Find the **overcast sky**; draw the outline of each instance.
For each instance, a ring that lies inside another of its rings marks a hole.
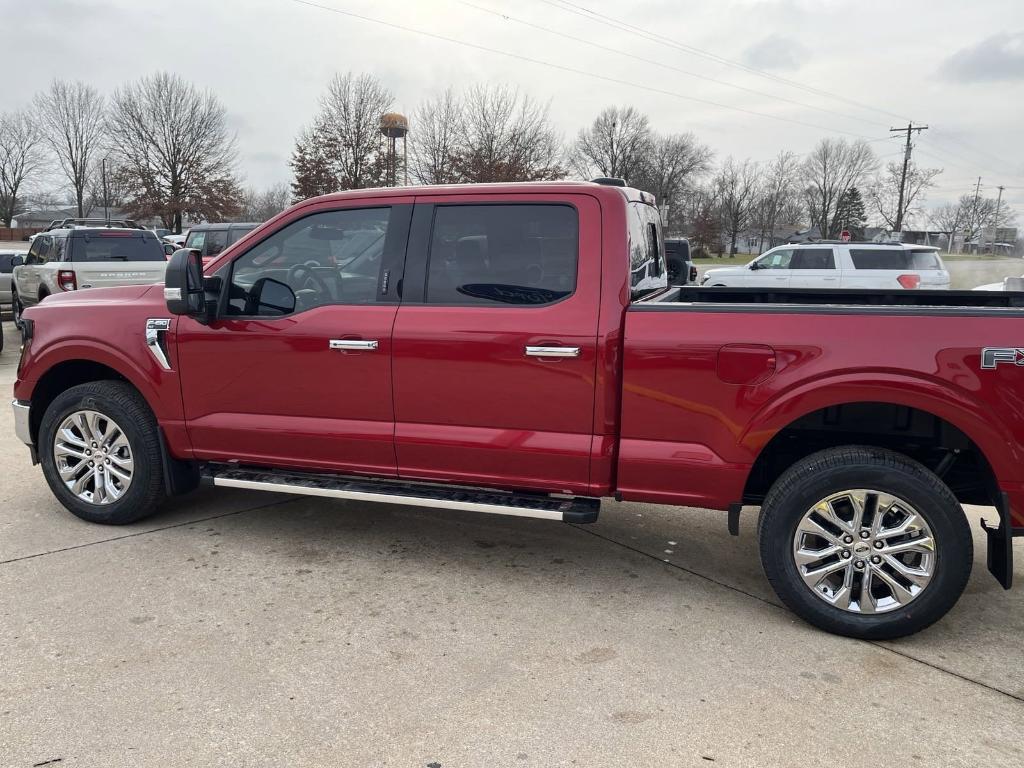
[[[290,0],[81,0],[0,0],[0,39],[7,64],[0,92],[0,112],[23,106],[53,78],[82,79],[108,93],[126,80],[159,70],[173,71],[220,96],[237,133],[242,172],[248,184],[260,187],[290,178],[287,161],[297,131],[308,121],[331,74],[348,70],[374,73],[396,94],[396,108],[410,113],[420,99],[447,87],[483,81],[509,83],[550,104],[552,120],[569,138],[607,104],[632,104],[648,114],[658,131],[692,131],[718,154],[767,159],[783,149],[805,153],[821,136],[854,134],[868,138],[885,161],[899,159],[898,140],[888,139],[888,128],[912,120],[932,126],[916,143],[920,164],[946,169],[928,205],[971,191],[980,174],[985,193],[1005,184],[1004,198],[1024,217],[1024,1],[1011,0],[572,0],[572,4],[669,38],[673,47],[561,8],[562,0],[429,0],[385,3],[362,0],[310,0],[322,9]],[[576,70],[558,69],[332,12],[328,7]],[[813,88],[807,91],[692,52],[692,48]],[[556,32],[647,59],[650,63],[559,36]],[[480,9],[501,10],[506,18]]]

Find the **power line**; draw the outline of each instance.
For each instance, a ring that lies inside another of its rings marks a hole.
[[[718,63],[737,68],[758,76],[778,82],[787,86],[847,103],[855,106],[902,120],[906,117],[881,108],[860,102],[762,70],[699,48],[678,42],[667,37],[616,18],[595,12],[567,0],[541,0],[539,1],[565,11],[644,38],[691,54],[709,59]]]
[[[863,139],[870,138],[861,134],[809,123],[794,119],[721,103],[622,79],[608,76],[479,44],[341,9],[306,0],[291,0],[291,2],[418,35],[547,67],[624,86],[755,116],[802,126],[829,133],[841,134]]]
[[[858,121],[873,126],[879,126],[876,122],[793,99],[772,94],[752,88],[722,80],[684,69],[573,35],[553,29],[549,27],[512,16],[504,12],[481,6],[467,0],[458,0],[461,4],[515,23],[602,50],[610,52],[673,71],[684,75],[771,99],[799,106],[806,109],[815,110],[848,120]]]

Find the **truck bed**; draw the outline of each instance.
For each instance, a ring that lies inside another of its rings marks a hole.
[[[653,311],[712,308],[716,311],[732,311],[755,304],[758,312],[783,311],[840,312],[863,311],[871,308],[907,315],[907,308],[919,308],[910,313],[918,314],[920,310],[936,310],[943,314],[948,310],[1003,309],[1024,309],[1024,292],[978,291],[950,291],[850,289],[796,289],[774,290],[761,287],[739,288],[679,286],[669,289],[650,299],[632,304],[630,310]]]

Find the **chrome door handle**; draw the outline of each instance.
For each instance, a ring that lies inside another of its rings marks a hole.
[[[329,342],[329,349],[336,350],[348,350],[373,351],[377,349],[379,342],[376,340],[336,339],[331,339]]]
[[[525,352],[526,356],[537,357],[579,357],[580,353],[580,347],[554,346],[525,346]]]

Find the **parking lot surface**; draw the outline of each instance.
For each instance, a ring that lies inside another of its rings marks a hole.
[[[958,606],[939,625],[902,641],[870,644],[812,630],[781,607],[761,574],[755,538],[756,511],[744,512],[739,539],[728,536],[723,513],[606,501],[599,523],[580,527],[534,520],[211,489],[169,502],[165,511],[144,522],[121,528],[88,525],[61,509],[15,436],[7,401],[0,410],[0,766],[679,766],[1021,766],[1024,756],[1024,589],[1004,592],[987,573],[977,519],[992,510],[969,509],[976,534],[975,574]],[[6,320],[7,345],[0,357],[0,392],[10,393],[17,359],[18,339]],[[1024,586],[1024,547],[1017,540],[1016,582]]]

